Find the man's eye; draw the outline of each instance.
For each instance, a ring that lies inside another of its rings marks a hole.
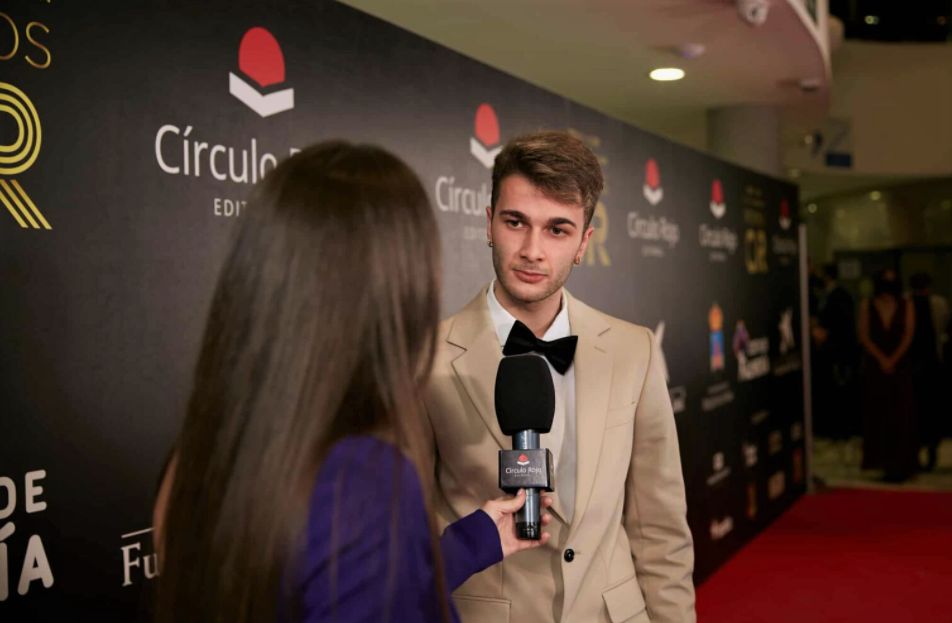
[[[559,227],[554,227],[550,229],[555,236],[562,236],[566,234],[567,232],[563,229]]]
[[[521,225],[521,221],[517,219],[509,219],[505,221],[508,226],[513,227],[517,227]]]

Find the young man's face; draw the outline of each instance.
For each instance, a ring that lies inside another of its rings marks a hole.
[[[495,210],[487,209],[489,239],[493,242],[493,263],[497,279],[507,297],[515,304],[529,304],[543,301],[558,293],[569,276],[574,260],[583,256],[593,228],[584,229],[584,208],[579,204],[563,204],[547,197],[524,176],[516,174],[502,179]]]

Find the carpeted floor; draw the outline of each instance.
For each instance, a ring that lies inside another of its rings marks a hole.
[[[858,622],[935,623],[952,622],[952,492],[897,491],[862,489],[837,489],[806,496],[698,588],[698,616],[700,623],[825,623]]]

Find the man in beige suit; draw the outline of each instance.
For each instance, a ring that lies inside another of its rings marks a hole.
[[[596,157],[580,141],[562,132],[543,132],[511,140],[495,160],[491,206],[487,208],[487,234],[497,278],[460,311],[440,325],[435,368],[424,402],[432,434],[438,520],[444,525],[478,508],[484,500],[498,496],[498,450],[511,448],[511,440],[500,432],[494,409],[494,377],[510,332],[520,322],[541,340],[537,352],[543,352],[548,342],[572,335],[578,336],[573,363],[563,372],[549,364],[556,392],[556,410],[551,432],[542,436],[542,445],[553,451],[555,482],[548,544],[516,555],[472,577],[453,594],[463,623],[618,622],[694,622],[693,544],[686,520],[686,507],[677,436],[660,357],[650,331],[599,312],[569,295],[563,288],[574,264],[579,264],[593,231],[589,224],[604,181]]]

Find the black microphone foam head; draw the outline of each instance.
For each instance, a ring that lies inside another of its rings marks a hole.
[[[503,433],[509,436],[529,429],[548,434],[551,427],[555,408],[555,395],[551,374],[547,363],[541,356],[530,354],[507,356],[500,361],[495,382],[495,406],[498,422]]]

